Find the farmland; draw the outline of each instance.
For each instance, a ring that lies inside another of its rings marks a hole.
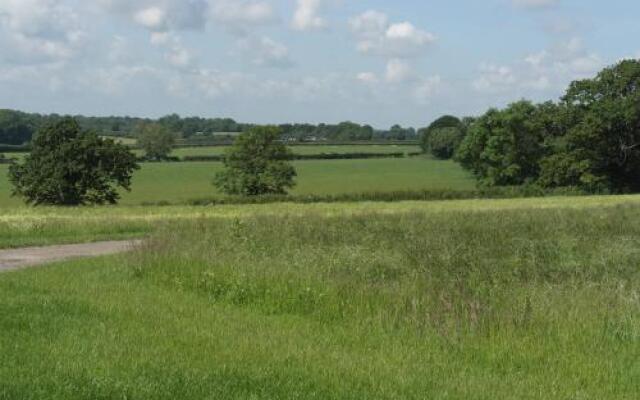
[[[139,399],[262,398],[444,398],[459,399],[526,398],[534,399],[563,398],[634,399],[640,389],[640,299],[639,244],[640,200],[637,196],[429,202],[252,205],[207,207],[11,208],[0,214],[1,247],[78,239],[85,240],[145,236],[150,239],[130,254],[61,263],[45,268],[0,275],[0,399],[33,397],[54,399],[133,398]]]
[[[298,186],[294,189],[293,194],[318,194],[318,195],[401,190],[442,189],[462,190],[474,188],[475,184],[471,176],[452,161],[439,161],[422,157],[414,158],[360,160],[302,161],[294,163],[298,172]],[[212,182],[215,173],[222,168],[221,163],[196,162],[192,163],[145,163],[134,177],[132,192],[123,194],[122,204],[129,205],[165,201],[171,203],[179,203],[194,199],[220,196]],[[20,205],[20,199],[11,198],[6,175],[6,165],[0,165],[0,207]]]

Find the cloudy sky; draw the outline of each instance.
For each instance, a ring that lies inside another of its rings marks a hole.
[[[572,79],[590,76],[596,71],[623,58],[640,57],[640,2],[636,0],[177,0],[0,0],[0,107],[39,112],[80,113],[91,115],[129,115],[154,117],[174,112],[184,115],[225,116],[256,123],[357,121],[384,128],[396,123],[421,127],[440,114],[473,115],[524,97],[539,100],[557,98]]]

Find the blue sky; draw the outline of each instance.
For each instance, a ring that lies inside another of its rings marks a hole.
[[[537,100],[557,99],[571,80],[592,76],[600,69],[623,58],[640,57],[640,2],[633,0],[395,0],[0,0],[0,107],[38,112],[79,113],[90,115],[127,115],[155,117],[174,112],[187,115],[232,117],[240,121],[261,123],[354,121],[382,128],[396,123],[422,127],[441,114],[474,115],[521,98]]]

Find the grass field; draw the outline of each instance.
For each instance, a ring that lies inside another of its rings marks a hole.
[[[421,148],[416,145],[304,145],[300,146],[290,146],[291,151],[296,154],[303,155],[316,155],[324,153],[335,154],[360,153],[388,154],[391,153],[404,153],[406,154],[420,152]],[[225,146],[203,146],[201,147],[185,147],[177,148],[172,151],[171,156],[182,158],[188,156],[216,156],[223,155],[228,148]],[[136,140],[127,138],[117,138],[119,142],[132,146],[136,144]],[[6,153],[7,158],[21,159],[25,153]],[[143,156],[144,152],[138,148],[133,151],[139,156]]]
[[[128,255],[62,263],[47,268],[0,274],[0,399],[398,399],[637,399],[640,383],[640,196],[428,202],[192,207],[128,207],[67,209],[22,207],[0,211],[1,246],[16,244],[20,237],[56,241],[75,233],[89,241],[100,227],[102,236],[150,234],[149,242]]]
[[[336,194],[380,191],[434,189],[474,189],[475,181],[460,167],[452,161],[441,161],[418,157],[416,158],[367,160],[303,161],[294,163],[299,175],[297,179],[298,185],[292,192],[296,194]],[[165,201],[174,203],[220,195],[212,184],[214,175],[223,166],[219,163],[195,162],[197,163],[158,163],[144,164],[142,169],[135,174],[132,193],[123,193],[122,204],[127,205]],[[6,175],[7,165],[0,165],[0,207],[19,206],[20,200],[9,196],[10,190]]]
[[[313,155],[325,153],[337,154],[358,153],[373,153],[377,154],[398,153],[412,153],[421,151],[420,146],[410,145],[318,145],[308,145],[306,146],[291,146],[290,148],[293,153],[303,155]],[[228,147],[188,147],[186,148],[179,148],[174,150],[171,155],[176,157],[195,156],[200,156],[223,155]]]

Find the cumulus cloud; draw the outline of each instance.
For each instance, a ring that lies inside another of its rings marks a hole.
[[[558,41],[549,49],[529,54],[522,60],[509,65],[500,65],[484,64],[480,66],[480,76],[473,83],[473,87],[479,91],[492,92],[509,91],[515,89],[528,89],[536,91],[561,90],[572,80],[588,78],[597,73],[604,65],[604,61],[598,54],[588,51],[579,37],[573,37],[566,40]]]
[[[0,5],[0,46],[3,50],[0,57],[4,61],[18,64],[40,62],[57,62],[67,60],[74,56],[83,45],[86,34],[80,23],[80,19],[71,7],[58,0],[1,0]]]
[[[371,10],[350,19],[349,24],[352,32],[356,38],[358,52],[386,57],[414,57],[423,54],[427,46],[435,42],[437,38],[433,34],[417,28],[411,22],[390,23],[387,15],[374,10]]]
[[[212,2],[211,9],[211,13],[213,20],[234,29],[239,29],[247,27],[272,23],[278,19],[270,3],[265,1],[226,0],[218,0]]]
[[[413,68],[408,61],[400,59],[392,59],[387,62],[386,71],[385,77],[387,82],[394,83],[401,83],[409,81],[415,78],[415,74]]]
[[[302,31],[322,29],[326,27],[327,24],[324,18],[320,16],[320,12],[324,4],[324,0],[296,0],[296,8],[293,16],[292,25],[294,29]]]
[[[99,0],[99,6],[108,11],[120,14],[129,18],[136,23],[145,28],[154,31],[181,30],[201,30],[206,26],[209,7],[209,2],[206,0]]]
[[[286,68],[291,67],[293,63],[290,58],[288,49],[285,45],[265,36],[256,37],[249,36],[238,40],[238,46],[251,60],[254,65],[261,66],[279,68]]]

